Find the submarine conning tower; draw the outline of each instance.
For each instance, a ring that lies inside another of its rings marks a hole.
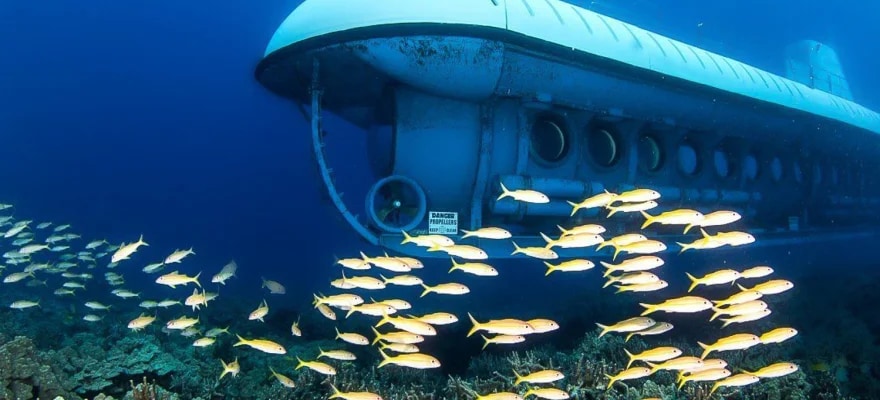
[[[661,205],[651,213],[687,206],[706,212],[723,209],[739,211],[751,232],[777,238],[796,236],[806,238],[868,229],[880,219],[880,150],[880,115],[852,101],[836,55],[810,41],[789,48],[779,69],[787,69],[790,79],[561,1],[553,0],[304,0],[278,28],[254,74],[259,82],[275,93],[294,100],[311,121],[315,158],[333,203],[350,224],[368,241],[405,254],[447,256],[400,244],[403,231],[459,235],[460,230],[492,225],[510,229],[519,245],[544,244],[537,232],[556,232],[556,225],[595,222],[605,225],[609,235],[630,230],[644,219],[638,215],[607,218],[601,209],[582,210],[572,218],[569,203],[598,193],[644,187],[661,192]],[[370,157],[377,181],[365,198],[366,218],[357,218],[338,194],[324,151],[321,117],[324,109],[364,129],[370,143]],[[509,189],[537,189],[552,198],[548,204],[525,204],[508,198],[497,200],[502,182]],[[510,257],[511,243],[479,242],[491,257]],[[657,235],[680,235],[657,226]]]

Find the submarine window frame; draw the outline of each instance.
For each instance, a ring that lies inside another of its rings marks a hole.
[[[569,127],[564,117],[560,115],[552,113],[539,113],[533,117],[529,127],[529,153],[532,159],[546,166],[556,166],[562,164],[570,156],[572,144],[572,139]],[[550,129],[549,134],[554,135],[557,141],[556,146],[556,155],[541,154],[546,151],[554,152],[551,150],[536,149],[536,143],[541,142],[535,139],[537,134],[536,130],[540,125]]]
[[[785,169],[784,164],[782,160],[778,155],[775,155],[770,158],[769,165],[770,176],[773,182],[776,183],[781,182],[785,176]]]
[[[700,147],[698,143],[689,137],[685,136],[680,140],[676,149],[676,170],[685,177],[690,178],[698,176],[702,169],[702,161],[700,158]],[[693,166],[684,164],[687,158],[692,157],[693,161]],[[693,154],[684,155],[682,154],[688,150]]]
[[[752,182],[757,181],[761,176],[763,171],[761,171],[761,163],[759,154],[755,151],[748,151],[743,157],[743,167],[742,169],[743,175],[747,181]]]
[[[651,132],[639,133],[636,144],[636,149],[638,161],[638,166],[642,171],[650,173],[657,173],[663,169],[666,159],[662,142],[659,135]],[[651,152],[650,158],[646,158],[645,152],[643,146],[646,144],[650,146]]]
[[[604,124],[590,125],[586,128],[585,137],[585,150],[591,161],[594,165],[604,169],[611,169],[618,165],[623,156],[624,148],[622,144],[621,136],[614,127]],[[597,141],[603,141],[598,144]]]

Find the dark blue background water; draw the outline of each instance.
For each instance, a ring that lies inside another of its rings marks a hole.
[[[310,152],[307,126],[290,101],[274,97],[256,83],[251,74],[275,28],[298,3],[287,1],[154,1],[138,3],[111,1],[9,1],[0,6],[0,202],[14,203],[20,218],[69,222],[87,238],[107,238],[115,243],[135,239],[141,232],[159,253],[193,245],[198,253],[198,267],[210,275],[232,257],[242,266],[241,283],[258,284],[261,274],[284,282],[290,292],[305,300],[317,284],[326,285],[334,255],[351,256],[363,246],[324,200]],[[583,2],[579,4],[781,74],[783,48],[792,41],[809,38],[827,42],[838,50],[858,101],[879,110],[880,56],[866,48],[872,38],[880,37],[880,28],[872,19],[880,13],[880,4],[849,0],[832,7],[829,2],[767,2],[756,0],[729,2],[631,0]],[[360,134],[339,121],[329,121],[330,159],[366,162]],[[351,208],[363,208],[361,194],[376,177],[339,168]]]

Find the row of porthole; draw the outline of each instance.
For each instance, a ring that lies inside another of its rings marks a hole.
[[[531,153],[545,164],[556,164],[562,162],[570,153],[571,138],[563,120],[555,116],[542,115],[535,119],[530,135]],[[599,127],[587,127],[586,148],[592,161],[601,167],[608,168],[615,166],[621,160],[621,146],[618,134],[609,128]],[[648,172],[657,172],[663,168],[666,158],[659,140],[654,134],[644,133],[639,136],[637,147],[640,168]],[[687,176],[695,176],[701,171],[702,165],[696,145],[692,142],[685,139],[678,147],[676,157],[678,171]],[[719,146],[712,153],[712,163],[715,174],[720,178],[731,178],[736,172],[736,166],[731,163],[729,152]],[[747,180],[756,181],[762,173],[758,155],[749,152],[741,161],[743,175]],[[770,159],[768,167],[772,182],[780,182],[785,176],[785,167],[781,157],[775,156]],[[790,172],[795,182],[804,183],[804,172],[800,161],[793,161]],[[814,164],[812,172],[813,184],[822,183],[823,169],[819,164]],[[828,179],[832,185],[837,185],[840,180],[839,171],[834,165],[828,169]]]

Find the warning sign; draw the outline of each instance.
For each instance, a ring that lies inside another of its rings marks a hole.
[[[429,211],[429,221],[428,219],[429,226],[428,233],[432,234],[453,235],[458,233],[458,212]]]

